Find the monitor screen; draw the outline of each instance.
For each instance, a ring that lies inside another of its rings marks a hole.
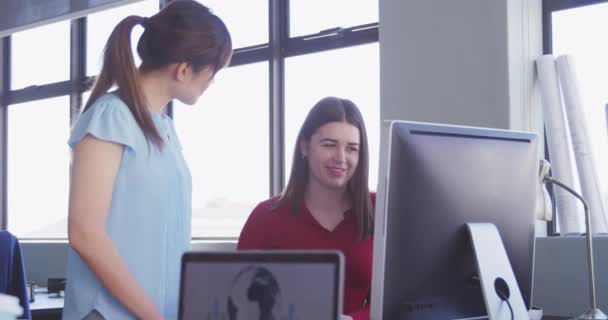
[[[180,319],[221,319],[232,320],[255,319],[267,320],[284,319],[306,319],[335,320],[340,306],[340,260],[327,254],[279,254],[268,252],[233,252],[231,253],[191,253],[184,260],[182,268],[182,283],[180,303]]]
[[[387,162],[381,175],[386,185],[379,190],[376,219],[375,240],[381,248],[375,252],[372,300],[372,319],[461,319],[483,317],[487,314],[477,272],[475,257],[465,224],[469,222],[489,222],[497,226],[526,305],[530,307],[534,237],[534,213],[538,171],[538,158],[535,134],[491,129],[405,122],[392,122],[389,132],[388,147],[382,156]]]

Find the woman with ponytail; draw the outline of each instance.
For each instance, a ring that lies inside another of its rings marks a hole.
[[[194,104],[217,72],[228,64],[232,54],[231,38],[225,24],[206,7],[192,0],[175,0],[153,17],[128,16],[116,26],[106,44],[102,69],[82,114],[73,129],[68,143],[73,150],[68,225],[69,245],[66,296],[62,319],[177,319],[180,263],[182,253],[189,249],[191,238],[191,178],[172,121],[162,110],[173,98],[188,104]],[[131,30],[141,24],[145,29],[137,45],[137,51],[142,61],[141,65],[135,66],[130,43]],[[114,84],[118,90],[107,92]]]

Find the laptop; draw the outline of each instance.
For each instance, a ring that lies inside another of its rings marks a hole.
[[[183,255],[181,265],[179,309],[179,320],[201,319],[210,320],[242,320],[246,319],[265,320],[294,320],[299,319],[338,320],[342,311],[344,268],[344,256],[338,251],[271,251],[193,252],[188,252]]]

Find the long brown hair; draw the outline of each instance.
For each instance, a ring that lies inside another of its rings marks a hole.
[[[139,71],[144,72],[158,70],[171,64],[184,62],[190,64],[196,73],[206,67],[211,67],[216,72],[229,63],[232,52],[232,44],[230,35],[224,23],[206,7],[193,0],[175,0],[158,13],[148,18],[137,16],[129,16],[122,20],[113,30],[106,44],[104,52],[103,66],[83,111],[86,112],[97,99],[108,91],[115,83],[118,87],[118,93],[129,108],[147,140],[161,149],[163,141],[153,122],[138,80],[138,69],[135,65],[131,47],[131,33],[134,26],[140,23],[145,29],[137,44],[137,51],[142,61]]]
[[[354,173],[347,185],[347,190],[350,194],[352,202],[352,211],[355,215],[358,228],[359,239],[367,239],[373,233],[373,213],[368,184],[368,173],[369,163],[367,134],[362,115],[356,105],[350,100],[333,97],[326,97],[318,102],[309,112],[298,134],[294,148],[291,172],[287,186],[276,205],[276,208],[286,205],[290,206],[293,212],[299,212],[304,205],[304,196],[308,182],[309,174],[309,168],[307,160],[301,155],[300,146],[303,141],[310,142],[312,135],[322,126],[331,122],[346,122],[358,128],[360,134],[359,161]]]

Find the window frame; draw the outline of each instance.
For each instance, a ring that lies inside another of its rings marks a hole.
[[[268,0],[268,42],[235,49],[229,67],[260,62],[268,62],[269,70],[269,159],[269,185],[268,196],[274,196],[281,192],[285,184],[284,170],[285,80],[285,59],[289,57],[345,48],[379,41],[379,26],[378,22],[355,26],[342,26],[312,34],[290,37],[289,30],[289,0]],[[87,16],[71,20],[70,26],[70,80],[45,84],[37,84],[15,90],[10,90],[11,58],[11,35],[2,38],[0,44],[1,75],[0,82],[0,150],[0,183],[4,190],[0,194],[0,229],[6,229],[8,216],[6,195],[7,177],[7,121],[6,112],[9,105],[68,95],[70,96],[69,115],[71,125],[75,122],[83,106],[83,93],[91,89],[95,77],[86,77]],[[205,240],[234,240],[234,237],[193,237],[192,241]],[[157,0],[161,9],[171,0]],[[172,104],[167,107],[167,113],[172,116]],[[27,240],[66,240],[64,239],[36,239]]]
[[[553,41],[552,26],[552,14],[559,11],[573,9],[581,7],[595,5],[604,3],[608,3],[608,0],[542,0],[542,28],[543,54],[552,54]],[[556,219],[557,215],[554,198],[554,189],[553,185],[548,185],[547,188],[553,204],[552,219],[547,225],[547,236],[559,236],[560,234],[557,229]],[[545,138],[545,147],[544,154],[546,159],[550,159],[547,146],[547,138],[545,133],[544,140]]]

